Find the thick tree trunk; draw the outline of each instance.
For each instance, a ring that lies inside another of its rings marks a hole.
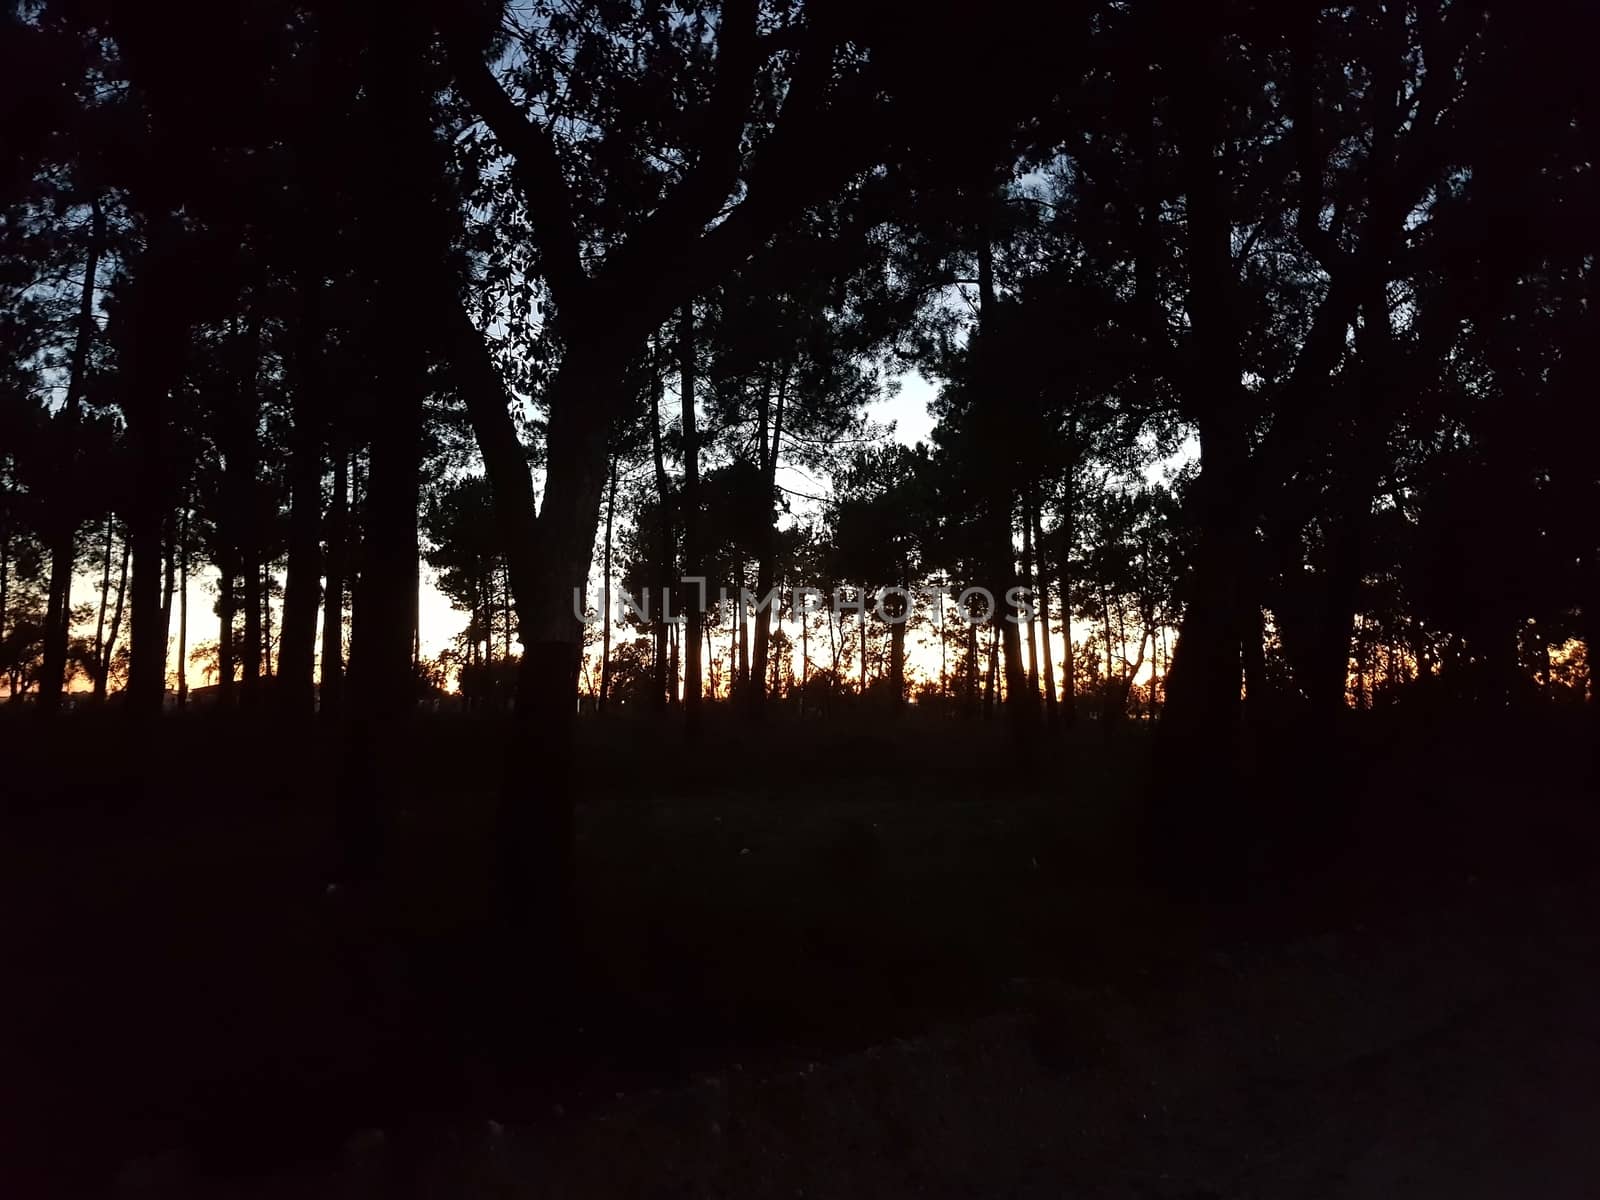
[[[524,650],[518,677],[515,736],[508,757],[499,815],[500,877],[504,910],[515,926],[536,933],[557,969],[569,961],[576,935],[573,852],[574,756],[573,738],[583,630],[581,607],[607,475],[608,414],[615,411],[623,386],[624,356],[603,342],[587,348],[569,342],[567,358],[551,387],[551,422],[548,435],[549,467],[536,544],[537,574],[517,589]],[[690,618],[695,657],[700,646],[695,617]],[[700,685],[696,660],[694,686]]]
[[[79,499],[76,494],[76,444],[89,350],[96,332],[93,309],[99,258],[106,234],[106,220],[98,197],[92,203],[92,217],[74,341],[63,408],[54,421],[59,438],[57,487],[60,498],[51,515],[58,529],[51,550],[39,702],[41,712],[49,713],[57,709],[64,684],[71,617],[71,585],[76,555],[75,540]]]
[[[1253,535],[1252,476],[1237,334],[1236,270],[1222,178],[1213,148],[1223,133],[1220,85],[1213,73],[1215,46],[1208,39],[1185,48],[1180,74],[1192,87],[1192,99],[1179,110],[1180,171],[1187,206],[1187,255],[1194,359],[1187,384],[1187,408],[1195,415],[1201,447],[1201,472],[1191,491],[1190,525],[1199,532],[1185,588],[1184,618],[1167,683],[1155,791],[1164,793],[1167,850],[1187,855],[1194,852],[1189,832],[1216,832],[1208,815],[1208,831],[1188,830],[1201,820],[1192,810],[1195,779],[1210,780],[1231,797],[1234,793],[1241,712],[1243,593]]]
[[[446,276],[393,251],[421,237],[425,251],[432,249],[429,186],[434,151],[431,112],[418,78],[427,32],[413,5],[401,4],[373,24],[369,85],[374,111],[374,160],[371,165],[372,194],[368,198],[379,226],[371,245],[379,329],[384,333],[376,389],[384,398],[382,418],[373,424],[363,506],[361,566],[353,600],[345,752],[337,799],[337,820],[345,878],[358,882],[372,877],[381,857],[383,794],[402,779],[406,729],[415,707],[414,606],[418,583],[417,503],[420,483],[421,429],[430,327],[424,318],[427,288],[440,284]]]

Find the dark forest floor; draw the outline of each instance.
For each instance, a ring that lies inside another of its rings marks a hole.
[[[1251,873],[1223,899],[1172,898],[1140,884],[1134,834],[1151,742],[1134,727],[1108,747],[1090,725],[1016,766],[1000,728],[912,720],[879,734],[871,722],[714,724],[698,757],[649,721],[586,722],[580,833],[585,964],[568,1011],[508,1054],[489,927],[489,815],[503,732],[491,723],[429,719],[388,759],[394,798],[382,884],[358,904],[328,887],[332,829],[318,737],[203,716],[165,722],[153,741],[129,746],[115,723],[88,715],[49,733],[6,713],[3,1164],[6,1194],[253,1195],[1062,1195],[1583,1195],[1600,1175],[1589,1131],[1600,1114],[1600,972],[1592,762],[1583,727],[1550,720],[1456,727],[1378,719],[1353,723],[1332,750],[1269,737],[1259,745],[1262,841],[1240,856]]]

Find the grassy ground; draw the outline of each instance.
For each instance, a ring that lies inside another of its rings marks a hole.
[[[1475,988],[1472,912],[1495,912],[1495,946],[1570,946],[1550,913],[1587,893],[1594,838],[1582,741],[1552,721],[1444,736],[1416,726],[1361,722],[1309,765],[1294,738],[1263,739],[1252,877],[1223,904],[1171,899],[1140,884],[1134,834],[1151,743],[1134,727],[1111,745],[1086,728],[1017,767],[1000,729],[945,722],[711,725],[705,747],[690,757],[672,729],[642,721],[585,723],[580,840],[584,959],[573,1002],[515,1055],[507,1055],[497,985],[503,947],[489,935],[490,806],[505,732],[489,723],[427,720],[390,757],[389,837],[379,898],[361,906],[329,890],[332,825],[317,734],[294,736],[212,716],[165,722],[155,738],[131,745],[114,721],[76,720],[48,735],[22,720],[0,722],[12,778],[6,820],[8,1169],[75,1194],[112,1182],[171,1195],[174,1177],[209,1179],[200,1194],[292,1179],[282,1194],[312,1194],[310,1180],[372,1183],[371,1160],[411,1178],[446,1172],[438,1194],[476,1194],[462,1182],[493,1160],[494,1188],[545,1195],[550,1142],[573,1144],[566,1194],[647,1190],[650,1179],[683,1177],[683,1194],[778,1194],[773,1155],[825,1159],[818,1137],[858,1142],[823,1192],[870,1195],[868,1164],[890,1153],[880,1112],[897,1112],[901,1158],[931,1155],[938,1110],[971,1141],[1001,1146],[995,1111],[1020,1128],[1067,1120],[1062,1078],[1110,1070],[1106,1095],[1125,1096],[1129,1063],[1195,1098],[1228,1069],[1210,1050],[1164,1067],[1155,1051],[1175,1021],[1214,1043],[1246,1047],[1273,1013],[1302,1030],[1338,1030],[1349,1013],[1316,997],[1341,979],[1362,979],[1361,1030],[1338,1044],[1387,1045],[1429,1030],[1440,1001],[1394,963],[1435,953],[1452,958],[1456,990]],[[718,1101],[748,1134],[740,1168],[722,1143],[695,1151],[710,1124],[694,1080],[712,1076],[740,1097]],[[1391,964],[1376,972],[1296,949],[1331,936]],[[812,1062],[860,1115],[856,1131],[804,1077]],[[1009,1190],[1063,1177],[1048,1153]],[[476,1145],[486,1127],[511,1130],[497,1150]],[[1419,931],[1404,925],[1416,911],[1445,914]],[[1056,1098],[1015,1110],[1014,1093]]]

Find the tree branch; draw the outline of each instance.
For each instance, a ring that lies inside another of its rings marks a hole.
[[[550,131],[528,118],[509,97],[483,59],[482,48],[458,16],[441,17],[441,30],[458,88],[513,161],[513,172],[529,207],[547,281],[559,310],[569,311],[584,306],[591,283],[583,269],[570,196]]]
[[[463,305],[453,300],[441,306],[451,367],[467,408],[489,481],[497,521],[504,546],[519,615],[531,613],[532,593],[538,583],[536,561],[536,508],[532,479],[525,451],[509,411],[509,397],[483,337],[471,321]]]

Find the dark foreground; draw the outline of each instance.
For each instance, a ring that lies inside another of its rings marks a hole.
[[[691,761],[668,731],[626,722],[585,727],[589,785],[580,816],[585,961],[562,1006],[506,1011],[501,943],[489,934],[489,800],[500,752],[493,726],[436,720],[397,750],[384,879],[370,898],[329,891],[331,825],[318,738],[200,718],[167,722],[140,772],[114,724],[79,719],[53,735],[5,721],[7,930],[1,1175],[8,1195],[630,1195],[1581,1196],[1600,1178],[1600,1016],[1592,763],[1581,725],[1539,720],[1439,733],[1432,722],[1361,721],[1315,755],[1292,738],[1266,739],[1245,881],[1208,898],[1168,895],[1139,882],[1136,809],[1151,748],[1137,729],[1109,748],[1089,729],[1018,767],[997,730],[914,722],[878,737],[853,725],[714,729],[705,754]]]

